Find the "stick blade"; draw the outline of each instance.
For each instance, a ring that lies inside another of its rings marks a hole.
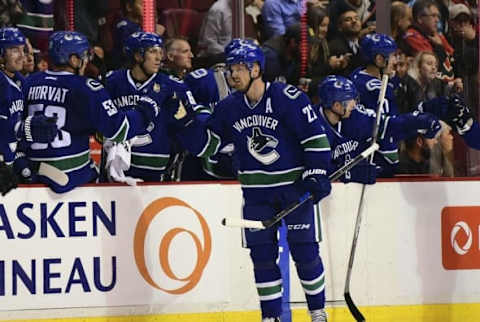
[[[362,314],[354,303],[350,295],[350,293],[344,293],[344,297],[348,308],[352,315],[355,319],[358,322],[364,322],[365,320],[364,316]]]
[[[54,182],[61,186],[65,186],[68,184],[69,180],[68,175],[64,173],[64,172],[53,166],[44,162],[41,162],[39,167],[38,174],[47,177]]]
[[[244,228],[261,229],[265,229],[265,227],[261,221],[247,220],[239,218],[223,218],[222,221],[222,225],[229,227],[239,227]]]

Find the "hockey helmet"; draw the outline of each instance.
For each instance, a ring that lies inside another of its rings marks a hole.
[[[163,39],[159,36],[154,33],[146,32],[135,32],[127,38],[124,44],[124,53],[128,58],[132,59],[135,53],[137,52],[143,55],[146,49],[153,47],[163,47]]]
[[[85,35],[82,34],[82,33],[70,31],[59,31],[52,34],[49,39],[49,56],[52,60],[55,65],[67,65],[71,55],[77,55],[81,59],[87,58],[90,53],[90,48],[89,43]]]
[[[318,96],[319,96],[321,105],[325,108],[331,108],[335,102],[343,102],[351,100],[358,100],[358,93],[353,82],[345,77],[336,75],[329,75],[319,84],[318,89]]]
[[[385,34],[377,33],[368,34],[361,40],[360,45],[361,53],[368,63],[373,63],[376,56],[378,54],[382,55],[384,58],[388,59],[389,55],[397,50],[397,46],[393,38]]]
[[[235,64],[242,64],[246,65],[249,70],[251,70],[254,63],[258,63],[262,72],[265,66],[265,58],[262,49],[253,43],[249,44],[244,44],[233,50],[228,54],[226,59],[226,63],[228,67]]]
[[[4,55],[4,50],[8,48],[21,45],[25,45],[26,40],[24,35],[23,34],[20,30],[16,28],[12,28],[8,27],[9,28],[0,28],[0,55]]]
[[[226,45],[224,50],[225,56],[228,56],[231,51],[240,47],[244,45],[255,45],[255,43],[252,39],[234,38]]]

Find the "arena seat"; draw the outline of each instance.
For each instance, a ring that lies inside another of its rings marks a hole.
[[[216,0],[178,0],[181,2],[181,6],[182,8],[193,9],[202,12],[206,12],[212,5]]]
[[[163,14],[168,37],[182,36],[186,37],[190,40],[197,39],[199,34],[203,19],[204,13],[199,12],[195,10],[189,9],[179,8],[177,9],[168,9],[162,12]]]

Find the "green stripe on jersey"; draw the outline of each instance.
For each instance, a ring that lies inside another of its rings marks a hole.
[[[81,168],[90,162],[90,151],[88,150],[72,156],[53,158],[31,158],[32,161],[36,161],[48,163],[50,165],[62,171],[67,172],[73,171]]]
[[[306,139],[301,142],[302,145],[305,151],[329,151],[331,150],[329,142],[327,137],[326,134],[320,134],[322,135],[317,135]]]
[[[398,150],[394,150],[390,151],[379,151],[387,161],[391,164],[395,164],[399,162],[399,157]]]
[[[304,170],[303,166],[297,168],[289,169],[281,171],[274,171],[270,172],[264,171],[239,171],[238,175],[238,179],[242,185],[242,187],[260,187],[277,186],[284,185],[292,183],[298,179],[301,175]]]
[[[127,138],[128,131],[130,127],[127,117],[125,117],[121,125],[115,134],[110,138],[108,139],[114,142],[122,142],[126,140]]]
[[[213,132],[207,129],[207,141],[203,149],[197,156],[199,157],[206,158],[216,154],[221,143],[220,137]]]
[[[135,167],[140,168],[156,170],[164,170],[169,162],[170,155],[162,154],[152,154],[132,152],[131,155],[131,165]]]

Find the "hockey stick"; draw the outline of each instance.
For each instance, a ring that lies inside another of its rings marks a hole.
[[[249,220],[238,218],[223,218],[222,223],[224,226],[235,227],[259,229],[266,229],[271,227],[277,223],[286,216],[309,200],[313,198],[310,193],[306,193],[297,201],[288,206],[283,210],[270,219],[261,221]],[[375,143],[362,152],[346,164],[337,170],[329,176],[329,180],[333,182],[336,180],[346,172],[363,160],[374,153],[380,147]]]
[[[38,174],[44,176],[48,178],[57,184],[61,186],[65,186],[68,184],[69,180],[68,175],[62,171],[55,167],[47,163],[43,162],[41,162],[39,167]]]
[[[357,242],[359,234],[362,217],[363,202],[366,188],[366,184],[363,184],[359,203],[355,225],[354,232],[348,265],[344,293],[344,297],[348,308],[357,322],[362,322],[366,320],[353,301],[350,294],[350,283]],[[376,144],[380,122],[386,91],[388,84],[388,75],[384,74],[382,78],[382,82],[379,94],[377,113],[372,136],[372,145]],[[370,163],[373,162],[373,153],[370,157]]]

